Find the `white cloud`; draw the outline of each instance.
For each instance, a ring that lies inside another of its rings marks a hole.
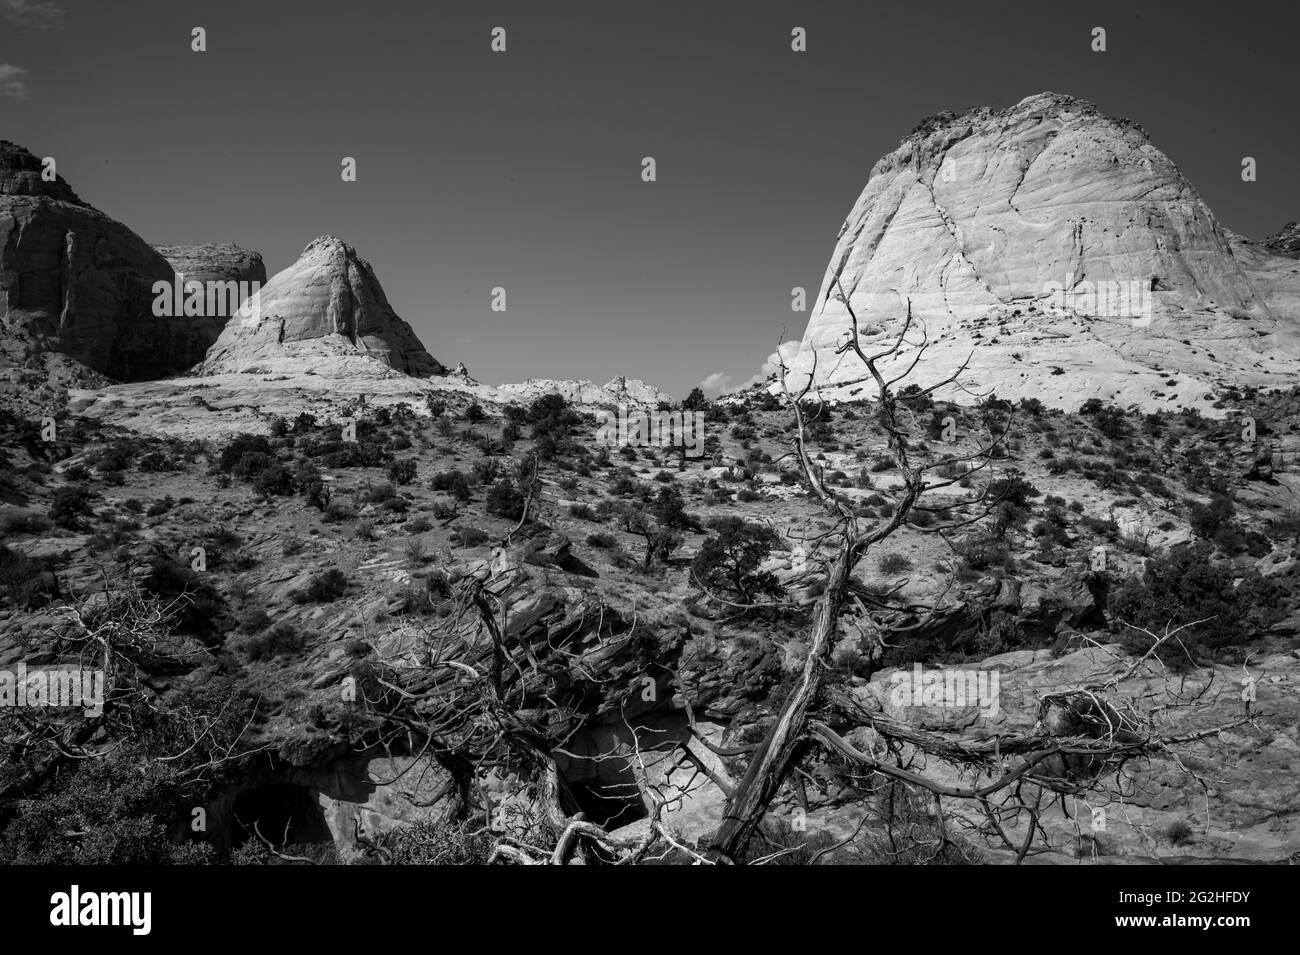
[[[796,339],[779,344],[777,351],[769,355],[762,364],[758,373],[740,385],[741,390],[756,384],[765,383],[770,376],[778,375],[782,359],[788,367],[799,352],[801,343]]]
[[[699,383],[699,387],[706,391],[716,391],[720,392],[724,390],[731,384],[732,377],[722,372],[714,372],[706,377]]]
[[[26,74],[27,70],[11,64],[3,63],[0,67],[0,96],[22,99],[27,97]]]
[[[11,22],[32,29],[41,30],[61,28],[64,22],[64,11],[51,0],[0,0],[0,15]]]

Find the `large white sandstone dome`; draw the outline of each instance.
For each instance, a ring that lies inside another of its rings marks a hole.
[[[844,222],[795,362],[796,378],[811,371],[834,398],[868,397],[875,391],[856,357],[835,353],[851,323],[842,296],[846,295],[875,351],[898,332],[909,301],[917,324],[909,340],[931,342],[912,380],[925,385],[947,377],[971,356],[964,383],[1008,398],[1037,397],[1049,405],[1075,409],[1090,396],[1147,409],[1210,406],[1216,388],[1234,383],[1281,387],[1300,381],[1300,262],[1226,230],[1175,165],[1130,121],[1107,118],[1088,102],[1044,92],[999,112],[988,108],[939,115],[924,122],[872,168],[868,183]],[[904,349],[903,362],[915,358],[914,344]]]

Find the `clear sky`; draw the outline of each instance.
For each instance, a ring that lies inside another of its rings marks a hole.
[[[1073,95],[1142,124],[1231,229],[1260,239],[1299,216],[1295,3],[1062,3],[655,0],[365,0],[0,0],[0,136],[57,159],[59,171],[83,198],[157,244],[231,241],[263,253],[270,274],[288,266],[314,236],[334,232],[372,263],[393,305],[443,363],[464,362],[481,381],[636,376],[679,395],[712,374],[743,383],[783,339],[799,338],[808,316],[790,310],[790,289],[804,285],[814,299],[839,228],[876,160],[930,113],[982,104],[1003,107],[1044,89]],[[1258,182],[1240,181],[1242,156],[1257,158]],[[807,53],[790,51],[790,30],[807,28]],[[1092,27],[1107,29],[1107,52],[1090,51]],[[340,180],[344,156],[357,158],[358,182]],[[207,53],[190,51],[194,26],[207,29]],[[494,26],[506,27],[507,52],[489,49]],[[641,182],[641,160],[655,157],[658,181]],[[507,290],[507,312],[489,308],[497,285]]]

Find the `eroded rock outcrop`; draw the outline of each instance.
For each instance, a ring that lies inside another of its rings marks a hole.
[[[843,226],[794,368],[833,385],[839,398],[871,391],[859,360],[835,353],[851,324],[842,296],[846,294],[873,352],[897,335],[909,301],[915,320],[910,338],[919,342],[922,327],[930,343],[917,373],[927,384],[945,378],[972,356],[964,381],[1011,398],[1034,396],[1053,406],[1076,408],[1089,397],[1146,408],[1209,407],[1218,384],[1282,385],[1300,366],[1300,264],[1278,255],[1279,247],[1251,242],[1225,229],[1178,169],[1133,122],[1105,117],[1090,103],[1044,92],[999,112],[983,107],[958,115],[946,112],[924,122],[878,163]],[[916,344],[904,348],[903,362],[912,363]]]
[[[237,311],[244,298],[258,290],[267,281],[265,266],[259,253],[243,249],[232,243],[215,244],[154,246],[155,250],[164,257],[176,272],[176,281],[183,288],[196,281],[205,288],[203,315],[189,317],[186,327],[192,339],[194,352],[204,354],[217,340],[226,323]]]
[[[81,200],[61,177],[45,182],[40,159],[18,145],[0,140],[0,325],[6,358],[23,366],[47,351],[62,353],[90,369],[123,381],[154,379],[182,370],[199,361],[210,342],[194,334],[186,319],[155,316],[153,283],[173,281],[173,268],[133,231]]]
[[[1265,240],[1263,244],[1271,251],[1277,254],[1300,259],[1300,224],[1293,221],[1288,223],[1277,233]]]
[[[444,374],[445,368],[426,351],[410,326],[393,311],[370,265],[359,258],[353,248],[332,235],[312,240],[295,263],[272,278],[255,298],[245,302],[208,353],[202,369],[204,374],[248,373],[319,374],[330,376],[383,374],[385,370],[420,377]]]

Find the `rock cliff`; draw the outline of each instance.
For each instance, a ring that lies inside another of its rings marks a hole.
[[[173,280],[172,266],[130,229],[82,201],[61,177],[45,181],[40,159],[13,143],[0,141],[0,339],[6,360],[25,366],[45,352],[57,352],[112,378],[129,381],[157,378],[185,369],[201,359],[208,344],[190,328],[186,318],[157,317],[153,314],[154,282]]]

